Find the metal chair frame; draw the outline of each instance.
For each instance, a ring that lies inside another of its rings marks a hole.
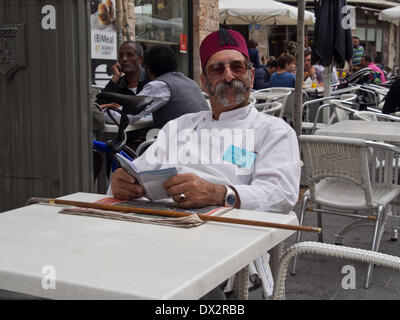
[[[305,212],[316,212],[318,216],[318,225],[322,228],[322,213],[349,217],[366,221],[374,221],[374,230],[371,251],[378,251],[388,214],[391,213],[391,204],[400,196],[400,185],[398,185],[398,172],[400,148],[389,144],[350,138],[303,135],[299,139],[304,158],[306,174],[308,178],[308,188],[303,197],[299,224],[303,224]],[[369,287],[373,270],[373,264],[369,264],[365,287]],[[302,233],[298,232],[296,242],[300,242]],[[296,262],[295,258],[292,271],[295,275]],[[309,200],[313,203],[315,207],[307,207]],[[323,241],[322,232],[319,236],[319,242]],[[382,161],[382,152],[385,152],[385,161]],[[395,162],[393,167],[385,164]],[[366,210],[370,215],[363,214]],[[344,233],[349,231],[347,227]]]

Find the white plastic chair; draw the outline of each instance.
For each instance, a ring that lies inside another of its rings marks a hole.
[[[328,244],[309,241],[294,244],[285,251],[280,261],[274,283],[274,287],[273,300],[281,300],[285,299],[285,286],[287,271],[291,259],[296,257],[301,254],[314,254],[342,258],[342,259],[359,261],[395,269],[400,271],[400,257],[376,252],[368,250],[349,247],[344,247]]]
[[[255,98],[257,100],[256,107],[256,108],[260,109],[262,107],[258,106],[260,103],[271,102],[278,102],[282,103],[282,115],[284,114],[288,98],[291,94],[294,89],[292,88],[274,87],[276,88],[270,88],[262,89],[254,91],[251,92],[251,96]]]
[[[328,101],[328,103],[321,105],[318,109],[314,121],[311,131],[311,134],[314,134],[317,129],[330,124],[341,121],[345,120],[349,120],[351,115],[357,111],[357,110],[351,108],[345,105],[351,105],[351,102],[348,100],[339,100],[333,99]],[[321,113],[325,108],[329,108],[331,116],[329,118],[328,123],[322,123],[318,122]]]
[[[160,130],[160,129],[155,128],[150,130],[149,130],[146,135],[146,140],[141,143],[140,144],[136,149],[135,151],[135,155],[138,157],[153,143],[154,143]]]
[[[259,109],[260,111],[264,113],[282,118],[283,114],[283,107],[282,103],[278,102],[268,102],[258,105],[258,109],[262,106],[262,110]]]
[[[388,172],[389,168],[382,166],[377,169],[376,164],[383,163],[376,160],[376,156],[384,151],[398,159],[400,149],[393,145],[350,138],[309,135],[301,135],[299,140],[303,154],[308,182],[308,189],[303,196],[300,219],[300,224],[303,224],[305,212],[318,212],[318,224],[322,229],[322,219],[321,214],[333,214],[357,219],[339,233],[344,234],[361,222],[374,221],[374,230],[371,251],[378,251],[387,215],[392,207],[388,206],[400,195],[400,187],[397,183],[398,168]],[[365,287],[369,287],[374,264],[369,264]],[[300,242],[302,233],[298,232],[296,242]],[[292,271],[295,275],[296,262],[295,258]],[[315,207],[307,207],[308,202],[312,202]],[[318,235],[320,242],[323,242],[322,233]],[[368,211],[369,215],[363,214],[359,211]]]
[[[350,107],[357,98],[357,94],[343,94],[340,96],[330,96],[307,101],[302,105],[302,114],[304,119],[302,123],[302,129],[304,133],[314,133],[316,129],[322,128],[322,127],[332,123],[335,119],[338,121],[348,119],[348,114],[338,112],[337,115],[335,112],[330,118],[328,123],[319,122],[320,112],[325,108],[330,108],[332,113],[336,106],[344,110],[348,113],[352,113],[356,110],[351,109]],[[311,116],[310,106],[316,103],[323,103],[318,108],[313,121],[311,120]],[[339,103],[330,103],[334,100],[339,100]]]

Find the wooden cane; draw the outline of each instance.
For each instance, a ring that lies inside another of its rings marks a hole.
[[[73,206],[85,208],[99,209],[103,210],[123,212],[134,213],[138,213],[150,215],[156,215],[172,217],[183,217],[191,215],[193,213],[153,209],[141,208],[113,205],[75,201],[47,198],[31,198],[27,204],[37,203],[39,202],[52,204]],[[210,221],[226,223],[246,225],[281,229],[285,229],[299,231],[314,232],[321,233],[321,228],[316,228],[307,226],[303,226],[284,224],[266,222],[242,219],[214,216],[210,216],[202,214],[198,214],[199,218],[204,221]]]

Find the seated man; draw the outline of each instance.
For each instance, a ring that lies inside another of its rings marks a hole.
[[[192,80],[181,73],[177,71],[177,60],[175,54],[168,46],[160,45],[152,46],[146,53],[143,62],[150,77],[151,81],[146,84],[137,96],[148,96],[153,97],[153,102],[135,115],[128,115],[130,124],[134,124],[136,121],[150,113],[152,113],[155,128],[161,128],[169,121],[187,113],[193,113],[210,109],[198,85]],[[119,119],[119,115],[115,113],[115,118]]]
[[[285,53],[281,55],[278,59],[278,63],[279,69],[278,71],[272,74],[270,81],[270,87],[284,87],[295,88],[295,81],[296,77],[294,73],[296,62],[295,58],[290,54]]]
[[[153,128],[161,128],[169,121],[187,113],[195,113],[199,111],[210,110],[209,106],[201,92],[200,87],[192,80],[181,73],[177,72],[177,60],[175,54],[168,46],[157,45],[150,48],[146,53],[143,62],[151,79],[136,96],[148,96],[153,97],[153,101],[150,105],[146,106],[135,115],[128,115],[129,123],[133,124],[138,120],[151,113],[152,113],[154,125],[148,128],[131,131],[127,134],[128,139],[127,144],[135,150],[141,142],[145,141],[147,132]],[[111,111],[114,118],[119,122],[120,116],[116,111]]]
[[[300,164],[298,144],[296,135],[292,128],[281,119],[258,112],[253,103],[249,103],[249,97],[254,78],[254,70],[251,66],[245,40],[237,31],[221,29],[208,35],[203,41],[200,47],[200,56],[203,73],[201,79],[203,90],[209,94],[212,110],[204,111],[194,114],[187,114],[169,122],[161,129],[156,140],[143,155],[133,161],[138,170],[152,170],[173,167],[177,168],[178,174],[163,183],[167,193],[181,208],[193,208],[214,205],[254,210],[288,213],[297,201],[299,192]],[[117,169],[113,174],[109,191],[118,199],[133,199],[144,196],[144,190],[131,175],[122,169]],[[267,281],[262,280],[266,295],[272,295],[272,288],[267,286]]]
[[[276,60],[270,60],[272,61],[268,61],[267,65],[265,67],[263,66],[255,70],[255,76],[254,89],[257,90],[268,88],[270,87],[270,83],[269,83],[271,75],[277,70],[278,64]]]
[[[112,70],[113,74],[112,78],[103,90],[104,91],[130,95],[135,95],[141,91],[145,84],[149,82],[150,79],[145,70],[141,65],[143,61],[143,48],[139,43],[131,41],[127,41],[122,43],[119,50],[119,55],[118,62],[113,65]],[[98,95],[96,102],[100,105],[112,103],[114,102],[109,99],[105,98],[100,98]]]

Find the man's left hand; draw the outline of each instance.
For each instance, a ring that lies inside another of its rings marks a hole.
[[[164,184],[168,196],[172,196],[174,201],[182,208],[198,208],[212,205],[223,206],[225,202],[225,195],[226,191],[224,185],[213,184],[197,176],[198,175],[187,173],[189,174],[179,174],[167,180]],[[180,199],[180,194],[184,194],[185,200]]]

